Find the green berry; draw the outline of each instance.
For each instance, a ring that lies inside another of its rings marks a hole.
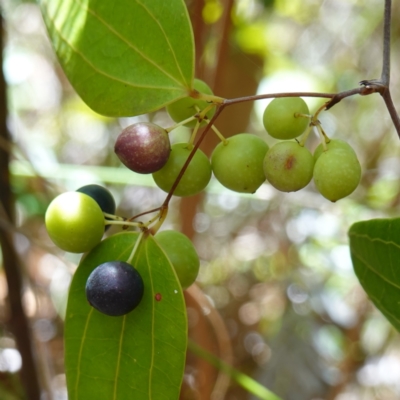
[[[309,118],[303,116],[299,116],[296,114],[302,114],[309,115],[309,110],[307,105],[303,99],[298,97],[284,97],[282,98],[276,98],[269,103],[264,112],[263,117],[264,126],[269,135],[277,139],[284,140],[293,139],[301,135],[305,130],[309,124]]]
[[[269,149],[264,160],[264,170],[266,177],[270,184],[280,191],[287,192],[296,191],[302,189],[311,181],[313,174],[314,160],[312,155],[307,148],[294,141],[284,141],[276,144]]]
[[[324,150],[324,146],[321,142],[317,147],[314,152],[314,160],[316,161],[323,152],[332,149],[343,149],[348,151],[352,153],[356,156],[356,154],[352,147],[346,142],[342,140],[337,139],[333,139],[328,143],[326,143],[326,150]]]
[[[100,242],[104,232],[104,215],[98,203],[91,197],[83,193],[77,192],[66,192],[56,197],[50,204],[46,212],[45,219],[45,223],[49,236],[56,245],[63,250],[75,253],[80,253],[88,251]]]
[[[172,119],[176,122],[180,122],[194,115],[198,112],[197,108],[202,111],[211,104],[201,99],[196,99],[189,96],[178,100],[170,104],[166,107],[168,113]],[[213,95],[211,88],[203,81],[198,79],[194,79],[194,89],[201,93],[209,95]],[[207,112],[206,116],[211,119],[215,113],[215,107]],[[192,128],[195,127],[197,121],[195,120],[184,125]],[[201,125],[204,126],[208,122],[202,121]]]
[[[166,230],[157,233],[155,236],[157,242],[166,253],[174,268],[183,290],[187,288],[194,283],[198,274],[200,263],[198,255],[192,243],[188,237],[178,231]]]
[[[251,134],[243,133],[232,136],[224,142],[219,143],[214,150],[211,157],[211,163],[214,175],[219,182],[224,186],[236,192],[253,193],[259,188],[266,179],[263,168],[263,161],[269,147],[260,137]]]
[[[194,195],[202,191],[209,183],[212,174],[211,165],[206,155],[201,150],[197,150],[194,155],[175,190],[174,195],[182,197]],[[157,186],[166,192],[170,191],[173,185],[191,152],[192,146],[186,143],[177,143],[172,146],[170,156],[164,167],[152,175]]]
[[[361,178],[361,166],[353,150],[349,151],[348,149],[340,148],[333,148],[323,152],[318,158],[315,164],[313,176],[315,185],[320,193],[326,198],[334,202],[351,194],[357,187]]]

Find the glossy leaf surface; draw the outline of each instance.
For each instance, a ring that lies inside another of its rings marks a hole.
[[[41,10],[53,45],[63,69],[74,88],[81,97],[92,109],[101,114],[111,116],[132,116],[156,110],[171,102],[188,94],[188,90],[192,87],[194,68],[194,55],[193,34],[187,10],[183,0],[123,0],[115,1],[93,0],[40,0]]]
[[[126,232],[110,237],[102,242],[83,258],[74,276],[70,289],[65,324],[65,362],[69,400],[124,400],[128,399],[143,400],[169,400],[178,399],[184,369],[187,341],[187,326],[185,304],[179,282],[171,265],[163,252],[151,236],[143,238],[132,263],[142,276],[145,288],[143,299],[137,308],[124,316],[113,317],[102,314],[90,306],[85,296],[85,285],[88,277],[93,269],[103,262],[117,260],[127,261],[139,234]]]
[[[351,227],[349,232],[351,255],[355,271],[358,278],[365,291],[376,306],[386,317],[397,330],[400,331],[400,315],[399,311],[400,297],[400,218],[395,219],[380,219],[358,222]]]

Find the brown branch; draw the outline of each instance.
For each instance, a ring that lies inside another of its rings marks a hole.
[[[383,99],[385,103],[391,117],[394,126],[396,130],[399,137],[400,139],[400,119],[398,114],[396,110],[391,96],[390,90],[389,88],[382,93],[381,94]]]
[[[391,0],[385,0],[384,13],[384,22],[383,45],[383,61],[381,77],[381,82],[388,88],[390,81],[390,46],[391,38],[390,40],[391,34]]]
[[[283,97],[310,97],[329,98],[333,98],[339,94],[331,93],[305,92],[286,92],[284,93],[274,93],[258,95],[241,97],[232,99],[227,99],[224,101],[224,105],[227,106],[240,103],[251,101],[255,101],[263,99],[267,99]]]
[[[218,107],[215,114],[206,127],[198,140],[191,151],[188,158],[182,168],[170,190],[165,200],[164,199],[163,207],[168,207],[169,202],[171,199],[174,192],[182,177],[193,157],[206,135],[211,129],[210,129],[212,125],[218,117],[221,112],[225,106],[223,103],[222,105]]]
[[[9,327],[15,338],[17,346],[22,358],[22,365],[20,373],[22,383],[27,400],[40,400],[40,388],[37,368],[32,346],[29,323],[23,309],[21,296],[22,294],[22,267],[14,246],[12,233],[7,230],[0,229],[0,242],[3,259],[3,265],[6,277],[8,289],[8,300],[10,312],[9,322]],[[7,218],[12,224],[14,213],[14,207],[10,182],[10,174],[9,170],[10,152],[0,147],[0,206]],[[10,139],[6,123],[7,114],[6,85],[3,73],[0,71],[0,136],[8,143]],[[3,57],[2,53],[4,36],[2,15],[0,15],[0,64],[3,65]]]

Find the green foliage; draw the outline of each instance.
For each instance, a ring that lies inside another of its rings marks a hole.
[[[53,45],[65,73],[78,94],[92,109],[101,114],[111,116],[132,116],[156,110],[171,102],[187,95],[192,86],[194,69],[194,57],[193,34],[184,0],[174,0],[162,2],[152,0],[107,2],[99,0],[85,0],[77,2],[69,0],[42,0],[40,4],[46,25]]]
[[[367,221],[357,222],[350,228],[349,232],[351,256],[356,274],[362,286],[370,298],[396,329],[400,331],[399,305],[400,301],[400,218],[394,219],[379,219]]]
[[[85,287],[88,276],[101,263],[118,259],[123,261],[127,260],[139,235],[138,233],[121,233],[106,239],[83,258],[75,274],[71,285],[65,321],[65,359],[69,399],[123,400],[133,398],[140,400],[148,399],[167,400],[178,399],[185,360],[187,337],[187,325],[185,305],[179,282],[172,266],[163,252],[151,236],[144,237],[133,259],[133,263],[143,278],[145,289],[143,298],[138,307],[130,313],[121,317],[111,317],[98,312],[88,304],[85,293]]]

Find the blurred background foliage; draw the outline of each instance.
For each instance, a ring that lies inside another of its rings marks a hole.
[[[165,228],[181,229],[192,238],[200,255],[202,264],[198,284],[205,296],[201,307],[195,291],[187,299],[191,336],[217,354],[222,352],[216,343],[229,341],[233,365],[265,385],[285,400],[353,400],[398,399],[400,395],[400,337],[370,302],[353,274],[346,231],[353,222],[378,217],[397,217],[400,203],[400,151],[399,140],[383,102],[376,96],[347,98],[330,110],[322,113],[320,119],[328,136],[345,140],[355,148],[363,168],[362,183],[351,196],[332,204],[320,196],[312,184],[297,193],[280,193],[266,183],[253,196],[239,195],[223,188],[213,180],[205,193],[190,199],[173,199]],[[44,211],[55,194],[91,183],[105,184],[115,196],[119,215],[130,216],[159,206],[165,197],[148,176],[137,175],[122,166],[113,151],[114,143],[122,128],[136,121],[151,120],[165,127],[173,125],[165,110],[133,118],[113,119],[94,114],[76,95],[63,74],[49,44],[38,6],[30,1],[3,0],[1,4],[6,34],[3,69],[8,86],[9,126],[13,143],[0,143],[11,152],[12,187],[15,195],[17,223],[6,227],[14,234],[16,248],[24,266],[23,303],[30,320],[45,399],[67,400],[63,363],[63,318],[69,282],[80,256],[63,253],[48,239],[43,223]],[[196,75],[206,80],[219,96],[236,97],[259,93],[304,91],[337,92],[357,87],[359,81],[380,77],[383,0],[337,0],[187,0],[195,34],[197,54]],[[21,358],[8,326],[7,286],[0,258],[0,398],[6,400],[23,399],[17,373],[21,366]],[[214,390],[218,372],[189,353],[181,399],[217,399],[238,400],[255,398],[233,383],[225,390]],[[262,126],[261,116],[267,101],[235,105],[226,110],[216,124],[225,136],[243,132],[256,133],[272,144]],[[395,104],[400,108],[400,20],[394,17],[392,29],[392,85]],[[220,331],[211,320],[201,323],[210,313],[204,301],[220,316],[226,327]],[[171,141],[185,141],[191,134],[186,128],[171,131]],[[218,140],[211,133],[202,146],[209,155]],[[313,112],[323,104],[323,100],[308,98],[307,102]],[[317,146],[319,138],[315,134],[306,142],[311,150]],[[400,3],[394,2],[393,15],[400,15]]]

